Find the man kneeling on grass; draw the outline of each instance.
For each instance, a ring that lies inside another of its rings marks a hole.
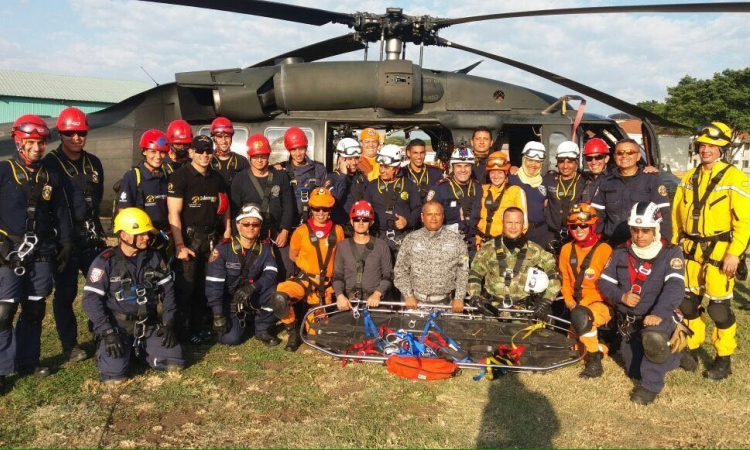
[[[94,260],[89,270],[83,292],[82,305],[87,316],[93,323],[98,342],[96,355],[101,381],[107,384],[119,384],[126,380],[131,354],[134,353],[156,370],[181,371],[185,363],[173,327],[176,307],[172,276],[160,254],[148,246],[150,235],[155,229],[148,215],[138,208],[126,208],[119,212],[114,221],[114,231],[118,237],[118,245],[103,252]],[[160,298],[162,302],[162,320],[160,320],[157,309]]]

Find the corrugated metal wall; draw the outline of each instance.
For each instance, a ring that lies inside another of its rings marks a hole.
[[[12,122],[18,117],[24,114],[33,114],[44,116],[57,117],[62,110],[70,106],[76,107],[87,113],[98,111],[112,105],[108,103],[83,102],[68,100],[58,100],[4,96],[0,96],[0,123]],[[55,125],[51,123],[47,124],[51,126]]]

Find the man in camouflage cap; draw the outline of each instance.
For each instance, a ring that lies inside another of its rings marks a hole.
[[[528,240],[523,232],[524,214],[519,208],[510,207],[503,213],[503,233],[500,237],[487,241],[481,248],[474,258],[469,276],[468,291],[473,303],[484,312],[496,312],[488,308],[485,300],[489,301],[493,308],[510,308],[517,304],[534,310],[534,317],[541,319],[547,316],[551,311],[551,305],[561,288],[554,256],[537,244]],[[537,294],[534,302],[527,302],[531,294]]]

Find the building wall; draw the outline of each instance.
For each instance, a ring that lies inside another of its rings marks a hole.
[[[85,102],[70,100],[61,100],[4,96],[0,96],[0,123],[5,123],[12,122],[18,117],[24,114],[35,114],[41,116],[57,117],[62,110],[71,106],[77,107],[86,113],[96,112],[111,105],[111,103]],[[47,124],[51,126],[55,124]]]

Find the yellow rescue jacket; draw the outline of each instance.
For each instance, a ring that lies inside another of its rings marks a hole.
[[[672,221],[675,231],[672,237],[673,243],[677,244],[681,237],[692,235],[704,238],[718,235],[731,231],[732,235],[726,252],[739,257],[746,249],[750,235],[750,181],[746,175],[738,169],[721,161],[716,161],[710,172],[704,171],[700,165],[684,175],[676,191],[672,207]],[[694,205],[702,199],[710,182],[724,169],[727,169],[701,206],[697,216],[697,222],[693,217]],[[695,191],[693,178],[698,170],[697,185],[697,192]]]
[[[481,198],[481,209],[477,229],[478,242],[482,236],[485,240],[502,235],[503,230],[502,217],[503,212],[508,208],[514,206],[520,208],[524,213],[524,234],[528,228],[527,204],[525,192],[518,186],[510,186],[507,181],[500,188],[489,184],[483,185],[483,194]],[[492,204],[496,204],[502,190],[502,199],[501,199],[489,222],[491,222],[488,233],[488,210]]]

